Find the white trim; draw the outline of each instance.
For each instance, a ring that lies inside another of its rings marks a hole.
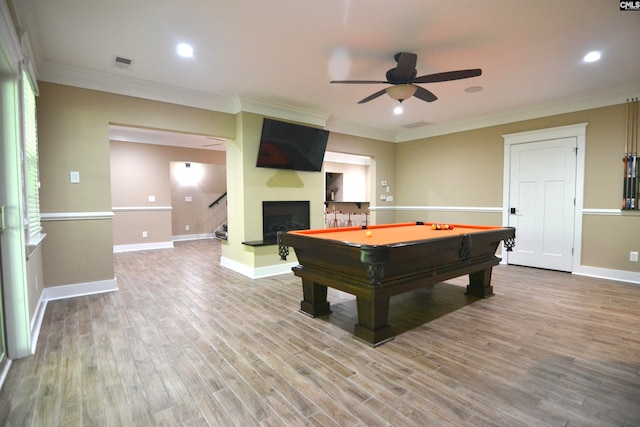
[[[583,215],[594,215],[615,216],[621,216],[622,214],[622,210],[620,209],[602,209],[586,208],[582,211]]]
[[[221,256],[220,261],[220,266],[227,268],[252,279],[262,278],[284,274],[291,273],[291,268],[299,264],[297,262],[280,264],[256,268],[251,267],[228,258]]]
[[[5,2],[0,2],[0,39],[5,47],[9,56],[8,61],[14,67],[13,70],[17,76],[18,72],[19,74],[18,63],[22,60],[23,56],[20,41],[17,36],[17,32],[14,26],[11,14]]]
[[[5,359],[3,364],[2,362],[2,370],[0,373],[0,388],[1,390],[12,363],[12,359],[8,358],[6,354],[5,355]]]
[[[35,354],[41,327],[44,317],[46,310],[47,304],[48,302],[45,297],[45,288],[41,294],[35,311],[34,316],[31,322],[31,354]]]
[[[399,143],[454,133],[540,118],[622,104],[630,97],[638,96],[640,92],[640,83],[635,83],[627,86],[598,91],[569,98],[558,99],[508,110],[501,113],[493,113],[482,116],[477,116],[471,119],[434,125],[429,125],[399,132],[395,135],[395,142]]]
[[[211,239],[215,238],[215,234],[213,233],[205,233],[201,234],[178,235],[171,236],[174,242],[179,241],[187,241],[196,240]]]
[[[333,132],[391,142],[399,143],[470,130],[505,124],[620,104],[624,104],[625,100],[640,93],[640,84],[636,83],[627,86],[598,91],[569,98],[559,99],[464,120],[403,130],[399,132],[391,132],[332,118],[325,112],[303,109],[293,106],[243,98],[236,95],[229,97],[193,90],[174,87],[82,68],[45,61],[38,63],[38,80],[54,83],[159,101],[233,114],[243,111],[289,120],[304,122],[324,127]]]
[[[112,207],[112,211],[115,212],[138,211],[170,211],[173,209],[172,206],[144,206],[140,207]]]
[[[58,286],[43,289],[34,316],[31,321],[31,354],[35,354],[41,328],[48,303],[50,301],[61,299],[118,291],[117,279],[115,279]],[[2,384],[2,379],[0,376],[0,388]]]
[[[368,166],[371,165],[371,157],[367,156],[336,152],[330,151],[326,151],[324,157],[324,161],[327,162],[340,163],[360,165]]]
[[[114,215],[113,212],[63,212],[59,213],[41,213],[41,221],[52,221],[75,220],[85,220],[108,219],[112,219]]]
[[[114,277],[113,279],[58,286],[46,288],[43,290],[44,298],[47,302],[55,300],[90,295],[116,291],[118,290],[117,279]]]
[[[174,246],[172,241],[166,241],[162,242],[155,242],[136,244],[114,245],[113,248],[113,253],[136,251],[148,250],[165,249],[172,249]]]
[[[463,212],[486,213],[499,213],[503,211],[503,207],[475,207],[453,206],[371,206],[368,210],[375,211],[427,211],[450,212]]]
[[[225,113],[234,114],[234,103],[230,98],[195,90],[191,90],[122,76],[116,76],[110,73],[45,61],[39,64],[38,80],[65,85],[134,97],[182,105],[214,111],[219,111]]]
[[[640,285],[640,273],[622,270],[618,270],[580,265],[572,274],[591,277],[624,282]]]
[[[444,206],[370,206],[368,210],[375,211],[428,211],[451,212],[464,212],[487,213],[499,213],[504,211],[503,207],[466,207]],[[582,215],[622,216],[625,215],[640,215],[640,211],[624,211],[620,209],[586,208],[582,210]]]
[[[307,109],[296,106],[241,97],[236,95],[231,98],[234,105],[234,114],[245,112],[271,117],[300,122],[316,126],[325,127],[329,114],[323,112]]]
[[[584,197],[585,158],[586,142],[586,129],[588,122],[569,125],[503,135],[504,141],[503,164],[503,209],[502,222],[503,226],[508,226],[509,222],[510,188],[510,158],[511,146],[516,144],[563,138],[576,138],[577,153],[576,158],[576,168],[574,226],[574,234],[572,266],[571,271],[578,271],[581,266],[582,224]],[[509,252],[505,252],[504,258],[507,263]]]

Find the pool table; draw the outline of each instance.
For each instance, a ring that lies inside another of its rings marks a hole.
[[[494,254],[502,240],[508,252],[515,244],[515,228],[508,227],[448,224],[435,229],[437,224],[418,222],[408,223],[280,232],[278,236],[279,256],[285,261],[290,247],[294,248],[299,264],[292,268],[294,274],[302,279],[303,297],[300,311],[315,318],[330,313],[330,305],[327,299],[327,286],[356,296],[358,319],[354,333],[356,337],[375,347],[393,338],[392,330],[388,322],[390,297],[456,277],[468,274],[470,279],[465,294],[486,299],[492,295],[491,276],[492,268],[502,260]]]

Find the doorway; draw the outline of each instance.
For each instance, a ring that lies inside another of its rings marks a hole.
[[[554,270],[572,272],[579,263],[580,255],[582,201],[584,168],[585,124],[505,135],[503,209],[503,225],[516,227],[516,246],[513,252],[503,253],[506,263]]]

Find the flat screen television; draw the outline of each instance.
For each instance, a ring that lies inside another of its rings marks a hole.
[[[265,118],[263,125],[256,166],[258,167],[304,171],[321,171],[323,161],[329,135],[329,131],[321,129]]]

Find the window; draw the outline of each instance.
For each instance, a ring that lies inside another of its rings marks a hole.
[[[25,232],[25,236],[26,240],[29,245],[36,245],[40,240],[42,228],[40,218],[39,187],[40,187],[39,174],[36,105],[36,93],[26,70],[23,74],[22,86],[23,104],[24,166]]]

